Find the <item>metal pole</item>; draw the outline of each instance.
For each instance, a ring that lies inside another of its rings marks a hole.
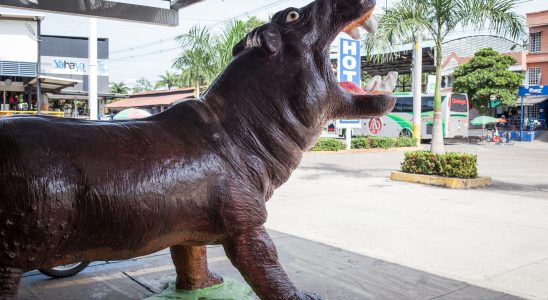
[[[417,141],[417,146],[420,146],[421,140],[421,109],[422,101],[421,97],[422,91],[422,40],[420,32],[415,33],[415,46],[413,52],[413,80],[412,78],[413,86],[413,136]]]
[[[90,18],[90,28],[88,46],[89,44],[89,64],[88,87],[88,106],[89,110],[90,120],[98,120],[98,110],[97,87],[97,71],[98,67],[97,58],[97,18]]]
[[[345,140],[346,146],[346,150],[351,150],[351,144],[352,132],[352,128],[348,127],[347,127],[346,131]]]
[[[42,107],[42,99],[41,82],[40,78],[41,72],[41,18],[39,18],[37,24],[37,47],[38,51],[37,64],[37,75],[36,79],[37,79],[36,85],[37,107],[37,114],[41,113]]]
[[[523,136],[524,132],[523,130],[524,112],[524,106],[523,104],[524,100],[524,96],[521,96],[521,105],[520,122],[520,141],[523,141]]]

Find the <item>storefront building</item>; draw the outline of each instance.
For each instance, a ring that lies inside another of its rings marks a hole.
[[[88,56],[88,39],[83,37],[40,35],[42,16],[32,15],[0,14],[0,70],[0,117],[21,113],[35,113],[39,110],[43,113],[58,116],[85,117],[87,113],[89,61]],[[109,81],[108,66],[109,44],[108,39],[98,39],[98,88],[99,104],[104,105],[106,99],[116,96],[109,93]],[[42,105],[38,108],[40,101]]]
[[[29,82],[37,76],[39,54],[38,53],[38,34],[42,16],[15,14],[0,14],[0,111],[6,111],[20,109],[31,109],[36,103],[36,95],[30,88]]]
[[[527,22],[529,29],[529,47],[527,55],[527,69],[526,84],[543,86],[548,85],[548,10],[527,14]],[[531,104],[527,106],[528,112],[523,115],[534,119],[536,118],[543,123],[544,128],[546,128],[546,121],[548,116],[547,112],[548,108],[548,99],[545,97],[529,97],[525,100]]]
[[[43,109],[63,110],[68,116],[75,117],[87,116],[89,70],[88,47],[88,39],[84,37],[54,36],[49,35],[43,35],[41,47],[41,71],[44,76],[67,79],[75,82],[76,84],[54,93],[46,93],[43,102]],[[104,105],[105,99],[115,96],[109,93],[109,75],[108,71],[109,43],[108,39],[99,38],[97,43],[98,47],[98,77],[97,81],[99,100],[100,105]]]

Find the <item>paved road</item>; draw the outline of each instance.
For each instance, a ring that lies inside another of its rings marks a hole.
[[[457,191],[421,185],[390,181],[387,177],[390,171],[398,168],[404,153],[330,154],[308,154],[287,184],[277,191],[269,204],[269,228],[338,247],[364,255],[381,259],[458,280],[528,298],[548,299],[548,171],[548,143],[537,142],[512,146],[478,145],[448,145],[447,151],[465,151],[478,154],[480,175],[493,177],[495,184],[490,188]]]
[[[534,299],[548,299],[548,143],[531,143],[512,146],[490,146],[448,145],[448,151],[466,151],[479,154],[480,175],[493,176],[496,185],[485,189],[457,191],[427,186],[389,181],[389,171],[398,169],[403,155],[397,152],[357,154],[306,154],[299,168],[285,186],[279,189],[268,204],[269,218],[267,225],[274,237],[284,266],[293,280],[304,289],[316,291],[327,299],[512,299],[512,295]],[[24,277],[21,293],[22,299],[138,299],[159,291],[175,274],[166,251],[148,257],[119,262],[100,262],[77,277],[58,281],[48,280],[34,271]],[[210,252],[211,267],[222,275],[242,279],[223,254],[221,247],[211,247]]]

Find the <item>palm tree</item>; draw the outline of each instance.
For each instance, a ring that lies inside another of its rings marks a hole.
[[[110,92],[114,94],[128,94],[130,90],[130,89],[125,83],[121,82],[117,83],[115,82],[111,82],[110,85]]]
[[[255,28],[264,24],[265,22],[255,17],[252,17],[245,21],[235,20],[226,25],[223,31],[217,38],[215,44],[215,50],[219,56],[217,68],[217,74],[229,64],[232,59],[232,49],[238,42],[244,38],[247,33],[251,31]]]
[[[524,18],[513,12],[514,0],[401,0],[391,8],[386,10],[380,19],[378,30],[366,43],[368,47],[381,44],[381,48],[386,48],[411,38],[418,34],[425,34],[433,40],[436,50],[436,82],[434,112],[434,122],[433,126],[431,151],[435,153],[444,153],[442,126],[441,87],[441,77],[442,47],[448,35],[457,29],[470,26],[476,29],[488,28],[498,34],[514,39],[522,36],[524,32]]]
[[[181,70],[186,70],[189,76],[195,84],[196,90],[196,96],[200,97],[200,85],[209,82],[215,74],[215,68],[218,63],[217,62],[214,50],[214,41],[208,29],[204,27],[195,26],[186,34],[178,36],[176,39],[180,44],[183,50],[181,54],[175,59],[173,66]]]
[[[134,93],[138,93],[151,91],[155,88],[154,87],[150,81],[146,78],[145,77],[141,77],[136,81],[136,85],[133,87],[132,92]]]
[[[160,79],[156,84],[156,88],[165,87],[169,90],[173,87],[175,87],[179,86],[178,82],[179,80],[180,75],[179,75],[175,73],[171,73],[167,70],[164,75],[159,75]]]

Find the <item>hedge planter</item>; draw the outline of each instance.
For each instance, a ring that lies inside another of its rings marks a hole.
[[[478,177],[477,168],[477,156],[465,153],[453,153],[435,154],[428,151],[415,151],[405,153],[405,158],[401,166],[403,172],[392,172],[391,179],[401,181],[426,184],[440,186],[445,186],[451,188],[474,188],[487,186],[491,184],[491,178],[487,177]]]
[[[489,177],[480,177],[472,179],[452,178],[438,176],[432,175],[427,175],[406,173],[397,171],[393,171],[391,174],[391,179],[393,180],[414,183],[418,183],[431,185],[438,186],[442,186],[455,189],[463,189],[483,187],[488,186],[492,184],[492,179]]]
[[[397,138],[393,138],[370,136],[366,136],[362,137],[353,138],[351,142],[351,150],[345,150],[346,148],[344,142],[333,138],[319,138],[316,144],[308,151],[318,153],[332,152],[349,153],[378,152],[386,151],[393,151],[393,149],[399,149],[395,151],[410,151],[419,150],[420,148],[416,146],[416,139],[404,137]]]

